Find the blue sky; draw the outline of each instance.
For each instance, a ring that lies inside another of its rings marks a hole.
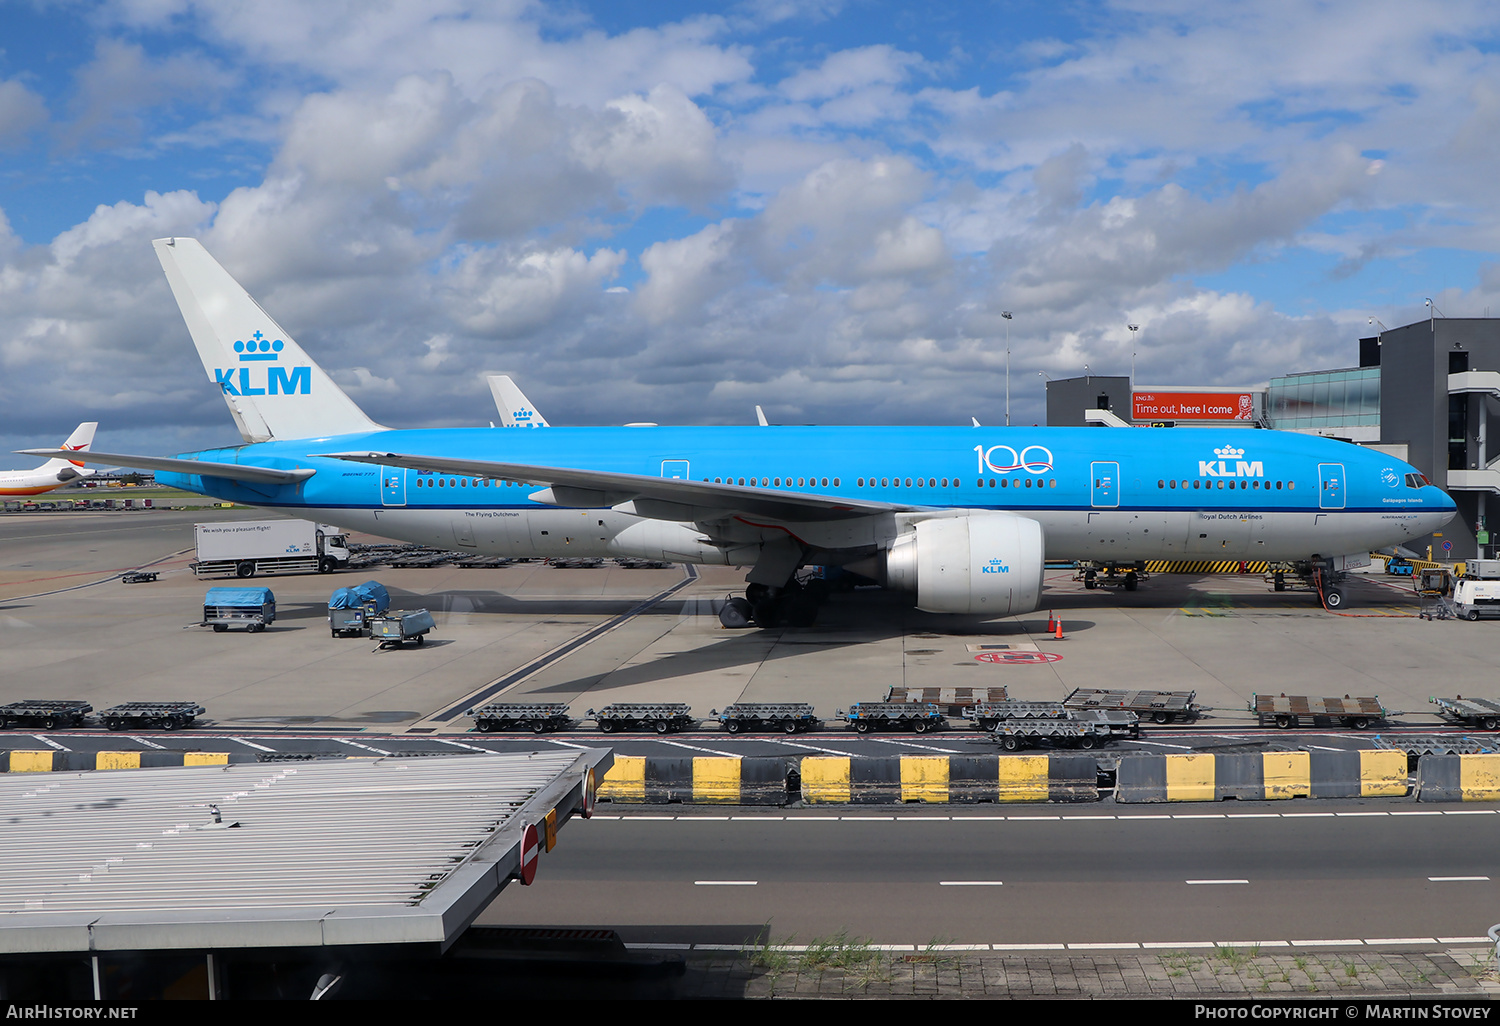
[[[1253,384],[1279,373],[1349,365],[1372,316],[1392,326],[1419,318],[1429,295],[1449,317],[1500,313],[1500,225],[1492,181],[1500,146],[1500,15],[1483,2],[1203,4],[1175,1],[915,5],[847,0],[663,3],[418,2],[225,5],[176,0],[50,3],[0,2],[0,443],[7,449],[55,442],[81,419],[100,419],[100,446],[179,450],[233,439],[233,427],[197,362],[148,246],[152,236],[196,235],[379,421],[404,426],[476,424],[493,418],[483,372],[511,371],[553,423],[746,422],[757,404],[784,423],[934,423],[1003,420],[1003,310],[1011,310],[1013,420],[1041,419],[1040,375],[1129,370],[1129,322],[1142,324],[1137,378],[1144,384]]]

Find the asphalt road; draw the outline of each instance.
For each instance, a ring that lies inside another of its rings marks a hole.
[[[1303,947],[1471,942],[1500,918],[1497,812],[1493,807],[1382,807],[1373,803],[1323,802],[1314,811],[1212,806],[1122,811],[1116,806],[1048,807],[940,815],[921,810],[798,812],[726,816],[660,809],[569,823],[531,887],[510,887],[478,920],[487,925],[613,926],[630,942],[739,944],[768,927],[772,940],[811,940],[844,932],[880,943],[1188,947],[1210,943]]]

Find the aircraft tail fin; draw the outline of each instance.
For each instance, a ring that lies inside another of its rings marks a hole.
[[[152,241],[208,377],[220,390],[244,439],[249,442],[318,437],[384,430],[369,418],[194,238],[166,238]]]
[[[92,444],[97,427],[97,422],[83,422],[68,437],[61,448],[75,451],[88,451]],[[78,472],[71,476],[77,476],[94,473],[91,469],[86,471],[84,463],[64,458],[55,458],[47,461],[40,469],[50,471],[72,468]]]
[[[487,379],[504,427],[546,427],[550,426],[546,420],[526,397],[510,376],[502,374],[487,375]]]

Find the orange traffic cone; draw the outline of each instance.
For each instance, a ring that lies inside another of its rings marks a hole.
[[[1063,639],[1063,630],[1061,620],[1059,619],[1055,621],[1055,633],[1054,635],[1055,639],[1059,640]]]

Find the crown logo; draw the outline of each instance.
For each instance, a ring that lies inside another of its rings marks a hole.
[[[280,352],[284,349],[285,344],[281,339],[269,340],[258,329],[249,340],[235,340],[233,347],[235,352],[241,354],[238,359],[242,362],[266,362],[278,360]]]
[[[1216,456],[1222,459],[1237,459],[1241,457],[1245,454],[1245,450],[1236,448],[1231,445],[1223,448],[1216,448],[1213,450]]]

